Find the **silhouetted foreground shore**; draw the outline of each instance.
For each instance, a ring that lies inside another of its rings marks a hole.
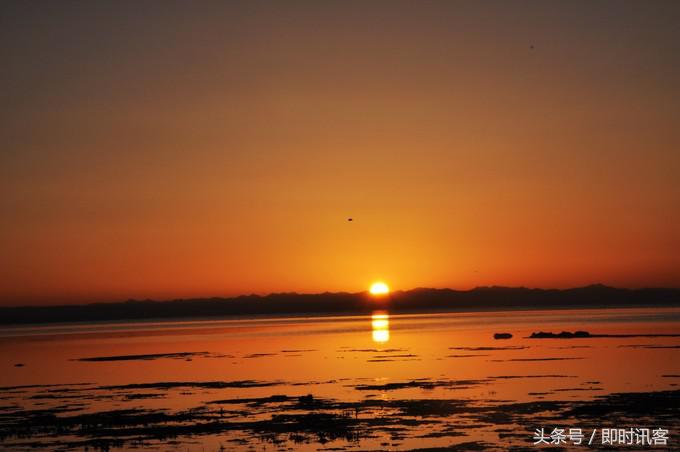
[[[111,450],[109,448],[175,446],[212,435],[221,435],[221,450],[259,446],[270,443],[276,445],[324,444],[337,440],[332,450],[347,450],[378,434],[389,434],[395,444],[413,437],[424,439],[440,438],[457,439],[457,443],[447,447],[422,449],[402,449],[413,451],[440,451],[506,450],[510,447],[531,447],[535,443],[534,430],[537,426],[558,425],[586,426],[586,431],[596,431],[603,426],[625,426],[634,418],[637,426],[663,425],[665,433],[677,431],[680,418],[680,390],[609,394],[585,401],[563,400],[540,400],[528,402],[499,403],[483,400],[412,398],[366,399],[350,402],[307,395],[294,397],[283,394],[259,397],[209,400],[201,405],[182,410],[133,408],[73,414],[75,408],[68,405],[75,396],[87,400],[165,399],[170,387],[199,388],[232,386],[247,382],[199,382],[194,383],[165,383],[111,387],[84,385],[0,388],[0,392],[16,396],[30,389],[39,390],[32,397],[48,397],[52,400],[63,400],[67,405],[56,408],[26,410],[17,409],[0,413],[0,444],[19,450],[29,450],[38,448]],[[483,380],[459,382],[466,386],[487,383]],[[266,386],[281,386],[280,382],[249,382]],[[486,442],[496,434],[498,438],[495,443]]]
[[[308,294],[286,293],[263,296],[252,295],[227,298],[180,299],[171,301],[131,300],[125,302],[78,305],[11,307],[0,308],[0,324],[42,323],[170,318],[182,318],[271,315],[340,314],[367,313],[376,309],[387,308],[393,313],[425,311],[460,311],[523,309],[544,309],[604,307],[653,306],[680,306],[680,289],[651,288],[647,289],[623,289],[594,285],[585,287],[564,290],[494,287],[482,287],[465,291],[446,289],[418,289],[394,292],[385,299],[376,299],[365,293],[334,293]]]

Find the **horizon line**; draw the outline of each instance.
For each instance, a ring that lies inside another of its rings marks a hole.
[[[343,291],[304,292],[290,291],[286,292],[246,293],[235,295],[214,295],[168,298],[132,298],[103,301],[82,302],[70,303],[38,304],[14,305],[4,305],[0,302],[0,309],[33,308],[46,308],[101,305],[119,304],[139,302],[169,303],[179,301],[209,300],[216,299],[224,300],[244,298],[263,298],[286,295],[309,296],[334,295],[349,295],[356,296],[369,294],[369,289],[357,292]],[[600,288],[616,290],[636,291],[653,290],[680,290],[679,286],[651,286],[631,287],[611,286],[600,282],[579,286],[570,286],[565,288],[547,287],[488,285],[476,286],[465,289],[446,287],[428,287],[420,286],[408,289],[402,289],[390,290],[388,295],[412,292],[420,290],[466,292],[488,289],[539,290],[544,291],[565,291],[590,288]]]

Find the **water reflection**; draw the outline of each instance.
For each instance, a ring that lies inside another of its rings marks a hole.
[[[371,318],[372,322],[372,338],[374,342],[380,343],[384,343],[388,342],[390,338],[389,327],[389,314],[384,311],[380,311],[374,313]]]

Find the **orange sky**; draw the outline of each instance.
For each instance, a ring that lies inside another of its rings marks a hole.
[[[265,2],[104,4],[3,2],[0,8],[0,258],[0,304],[9,305],[266,293],[274,291],[360,291],[379,278],[402,290],[420,286],[465,288],[488,284],[564,287],[600,282],[625,287],[680,286],[680,5],[676,2],[432,2]]]

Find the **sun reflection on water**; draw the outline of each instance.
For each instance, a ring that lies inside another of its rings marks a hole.
[[[372,338],[374,342],[380,343],[384,343],[388,342],[390,338],[389,327],[389,317],[388,313],[384,312],[376,312],[371,316],[372,324]]]

